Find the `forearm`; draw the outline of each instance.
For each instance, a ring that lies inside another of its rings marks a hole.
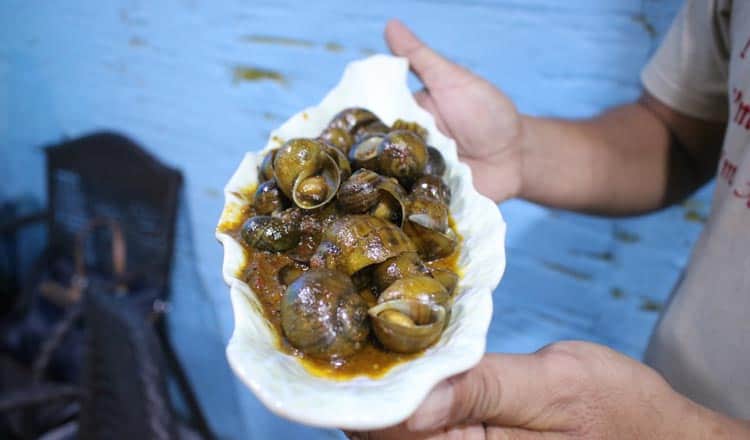
[[[726,439],[741,439],[750,438],[750,421],[735,419],[729,417],[701,406],[680,395],[679,397],[683,402],[683,410],[677,414],[678,419],[671,421],[679,432],[673,438],[686,439],[713,439],[717,440]]]
[[[712,152],[707,158],[691,156],[668,126],[668,121],[642,102],[615,108],[595,118],[581,121],[566,121],[526,117],[523,120],[521,197],[550,206],[598,214],[617,215],[637,214],[657,209],[684,197],[704,183],[710,175],[713,164],[696,163],[696,160],[711,162]]]

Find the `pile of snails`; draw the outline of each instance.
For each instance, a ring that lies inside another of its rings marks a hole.
[[[318,138],[296,138],[267,153],[258,169],[259,184],[252,200],[253,215],[242,225],[241,236],[245,245],[261,252],[280,253],[289,256],[294,263],[279,270],[278,277],[284,289],[279,312],[283,336],[293,347],[314,358],[327,359],[347,358],[361,349],[372,333],[384,348],[399,353],[415,353],[438,341],[447,321],[459,276],[453,271],[428,267],[425,263],[449,256],[455,252],[459,239],[449,225],[450,190],[442,178],[446,168],[444,159],[438,150],[427,145],[427,131],[416,123],[399,120],[389,127],[370,111],[360,108],[349,108],[336,115]]]

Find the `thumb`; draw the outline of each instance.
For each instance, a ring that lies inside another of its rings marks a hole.
[[[443,57],[427,46],[399,20],[393,19],[387,23],[385,30],[385,38],[388,45],[393,54],[407,58],[412,70],[421,80],[426,88],[434,90],[453,86],[461,83],[471,76],[470,72]]]
[[[453,425],[460,424],[484,422],[488,424],[510,427],[522,427],[552,403],[553,385],[548,378],[549,370],[544,368],[540,358],[534,355],[505,355],[494,354],[486,355],[476,367],[465,373],[451,378],[441,383],[431,392],[423,403],[406,423],[410,431],[430,431]]]

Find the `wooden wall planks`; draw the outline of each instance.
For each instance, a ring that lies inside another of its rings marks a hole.
[[[50,3],[12,0],[0,4],[0,198],[28,196],[43,200],[43,162],[39,146],[102,128],[118,130],[144,144],[163,160],[184,170],[187,179],[175,277],[174,332],[215,426],[226,438],[325,438],[339,436],[336,432],[299,427],[274,417],[233,379],[224,364],[222,343],[233,328],[227,292],[220,277],[221,250],[212,235],[222,203],[221,189],[245,151],[261,148],[270,130],[300,109],[318,101],[336,83],[346,62],[386,50],[381,35],[386,18],[399,16],[440,51],[491,80],[506,91],[525,113],[582,118],[639,95],[638,73],[666,29],[680,2],[676,0],[538,0],[370,2],[219,1],[209,4],[191,0]],[[709,207],[710,186],[681,206],[650,216],[634,219],[607,220],[549,210],[520,201],[509,201],[500,206],[509,225],[507,273],[495,296],[495,314],[488,342],[489,351],[529,352],[555,340],[571,338],[599,341],[638,358],[666,298],[683,266]],[[248,69],[251,79],[236,79],[237,67]],[[206,350],[193,350],[199,338]]]

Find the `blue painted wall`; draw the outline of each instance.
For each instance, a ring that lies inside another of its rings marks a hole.
[[[43,201],[43,158],[39,146],[99,129],[114,129],[130,136],[186,174],[186,188],[180,220],[172,320],[175,336],[215,428],[226,438],[331,438],[341,434],[290,424],[271,415],[230,375],[223,356],[223,346],[233,326],[227,290],[220,279],[221,250],[212,235],[222,204],[221,189],[245,151],[263,146],[270,130],[301,109],[319,101],[337,81],[347,62],[385,50],[381,35],[387,17],[400,17],[438,50],[484,76],[507,92],[525,113],[581,118],[639,96],[639,73],[679,6],[679,0],[505,0],[382,2],[346,1],[313,2],[291,1],[101,1],[53,2],[12,0],[0,3],[0,199],[30,197]],[[507,273],[495,295],[495,313],[488,343],[488,350],[527,352],[558,339],[574,338],[601,342],[639,358],[658,314],[683,266],[708,210],[709,187],[684,204],[658,214],[635,219],[605,220],[545,209],[518,200],[501,205],[509,227]],[[269,78],[255,81],[237,80],[236,67],[263,69]]]

